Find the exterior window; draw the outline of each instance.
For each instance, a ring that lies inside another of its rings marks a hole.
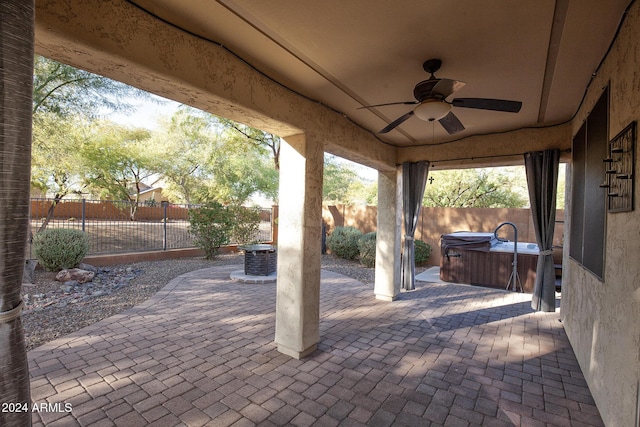
[[[573,140],[572,155],[573,180],[572,187],[570,257],[581,264],[595,275],[602,280],[604,276],[605,243],[606,227],[606,191],[599,186],[605,181],[605,165],[603,161],[607,156],[608,132],[609,91],[607,87]]]

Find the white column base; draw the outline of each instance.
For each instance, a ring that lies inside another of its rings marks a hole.
[[[375,294],[375,298],[379,300],[390,302],[396,300],[398,295],[394,296],[378,294]]]
[[[302,351],[298,351],[285,346],[281,344],[278,344],[277,349],[279,352],[299,360],[307,356],[313,352],[317,349],[317,343],[312,345],[306,349]]]

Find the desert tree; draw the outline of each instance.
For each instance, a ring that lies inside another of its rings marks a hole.
[[[42,56],[34,55],[32,109],[34,136],[33,147],[32,186],[54,195],[45,218],[38,231],[45,229],[53,216],[56,207],[63,198],[70,194],[83,191],[77,172],[81,171],[78,145],[90,122],[106,114],[119,111],[131,111],[135,106],[130,102],[136,99],[152,100],[151,96],[143,91],[114,80],[52,60]]]
[[[150,144],[151,133],[145,129],[130,128],[106,122],[94,123],[91,136],[82,148],[81,153],[87,172],[85,176],[85,185],[102,199],[128,202],[130,220],[135,220],[135,216],[140,199],[143,184],[145,180],[153,175],[154,168],[153,164],[156,160]]]
[[[157,152],[156,158],[155,171],[163,179],[163,193],[175,201],[190,204],[201,202],[200,195],[206,192],[207,183],[211,178],[210,165],[215,154],[218,136],[213,128],[209,119],[199,114],[193,114],[191,108],[181,107],[173,115],[162,122],[159,130],[153,133],[151,145]]]
[[[37,232],[45,229],[53,216],[55,208],[62,199],[71,194],[81,194],[86,186],[84,179],[85,165],[80,154],[83,146],[88,140],[89,125],[86,119],[80,116],[70,116],[63,120],[52,114],[40,113],[40,125],[33,128],[32,164],[31,181],[31,187],[39,190],[44,194],[53,194],[53,199]]]

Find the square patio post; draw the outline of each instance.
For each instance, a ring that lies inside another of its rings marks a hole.
[[[310,141],[308,135],[296,135],[288,138],[282,143],[280,156],[279,221],[276,316],[275,341],[280,352],[298,359],[302,358],[314,351],[319,341],[319,320],[322,210],[322,186],[324,153],[322,145],[314,141]]]
[[[399,167],[396,171],[388,172],[378,172],[378,204],[376,250],[375,277],[374,292],[377,300],[392,301],[396,299],[400,292],[401,265],[400,260],[400,253],[402,222],[401,199],[401,170]]]

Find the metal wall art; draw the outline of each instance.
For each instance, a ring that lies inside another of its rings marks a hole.
[[[608,157],[603,160],[606,164],[606,176],[605,183],[601,186],[607,189],[607,206],[608,212],[619,212],[630,211],[634,209],[635,155],[636,123],[635,121],[630,124],[609,142],[609,150]]]

